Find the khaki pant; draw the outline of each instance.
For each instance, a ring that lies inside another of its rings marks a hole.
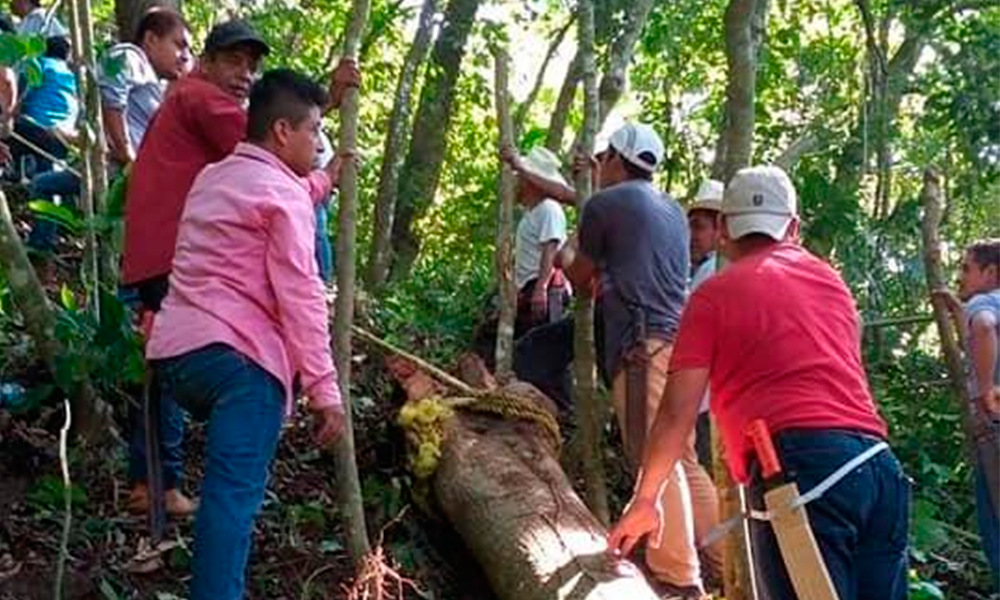
[[[703,539],[719,522],[718,496],[714,484],[698,462],[695,446],[695,435],[692,430],[681,459],[674,468],[660,499],[660,506],[663,516],[663,527],[660,546],[647,545],[646,561],[650,570],[658,579],[677,586],[702,586],[702,568],[695,540]],[[672,345],[662,340],[648,340],[650,358],[647,387],[647,432],[655,419],[666,383]],[[612,390],[614,409],[624,438],[626,434],[625,407],[627,375],[623,367],[614,378]],[[705,567],[721,573],[722,557],[720,543],[704,550]]]

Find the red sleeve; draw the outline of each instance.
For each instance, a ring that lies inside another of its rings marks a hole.
[[[229,155],[235,148],[237,144],[245,139],[247,124],[247,114],[244,108],[231,99],[221,94],[206,93],[191,99],[197,101],[197,105],[188,107],[188,113],[208,146],[212,148],[220,158]]]
[[[670,363],[670,371],[703,368],[711,369],[717,342],[717,324],[719,317],[719,309],[704,288],[700,288],[689,300],[683,311]]]

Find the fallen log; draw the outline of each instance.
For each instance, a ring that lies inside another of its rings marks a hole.
[[[656,596],[639,570],[629,562],[610,559],[606,553],[605,530],[573,490],[558,462],[546,424],[532,418],[500,418],[490,406],[490,412],[478,412],[475,399],[445,399],[441,402],[457,408],[443,423],[439,457],[429,483],[438,506],[480,564],[495,594],[502,600],[655,600]],[[463,379],[482,390],[481,398],[493,394],[552,411],[552,403],[528,383],[514,382],[499,388],[477,358],[463,360]],[[411,404],[443,394],[441,389],[427,374],[400,357],[386,360],[388,368],[405,389]]]

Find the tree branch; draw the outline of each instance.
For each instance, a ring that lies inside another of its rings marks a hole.
[[[530,109],[536,100],[544,82],[544,78],[550,63],[575,21],[577,15],[573,12],[568,20],[556,33],[555,37],[551,40],[545,56],[536,76],[533,86],[525,100],[518,106],[513,119],[515,138],[519,137]]]

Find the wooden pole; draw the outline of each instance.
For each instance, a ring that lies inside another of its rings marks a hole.
[[[338,497],[349,549],[356,566],[360,566],[371,549],[366,528],[364,510],[356,461],[352,419],[351,382],[352,328],[354,309],[356,269],[355,261],[357,182],[357,166],[355,160],[346,160],[341,173],[339,205],[339,232],[337,242],[337,274],[338,292],[335,303],[334,330],[335,357],[341,393],[345,408],[345,429],[335,447],[335,462],[338,484]],[[338,151],[342,154],[354,154],[356,146],[360,92],[357,88],[349,88],[344,95],[340,108],[340,124]],[[343,57],[357,59],[362,35],[366,27],[370,5],[369,0],[354,0],[351,18],[345,36]]]
[[[588,505],[598,520],[607,525],[610,520],[602,448],[604,416],[596,389],[596,377],[594,343],[594,313],[593,300],[588,292],[582,292],[578,296],[575,312],[574,348],[575,401],[577,406],[579,446]],[[599,104],[594,48],[594,6],[592,0],[581,0],[578,4],[578,47],[584,92],[584,121],[576,152],[587,157],[592,156],[597,129]],[[592,191],[591,170],[588,165],[576,174],[577,208],[580,215]]]
[[[498,205],[498,221],[495,264],[500,296],[500,307],[495,354],[497,378],[502,382],[509,380],[513,371],[514,330],[517,310],[517,291],[514,280],[513,233],[513,213],[515,198],[515,178],[513,170],[505,161],[501,160]],[[495,103],[499,128],[499,148],[513,148],[515,143],[510,109],[509,84],[509,59],[506,49],[498,46],[493,49],[495,64]]]

